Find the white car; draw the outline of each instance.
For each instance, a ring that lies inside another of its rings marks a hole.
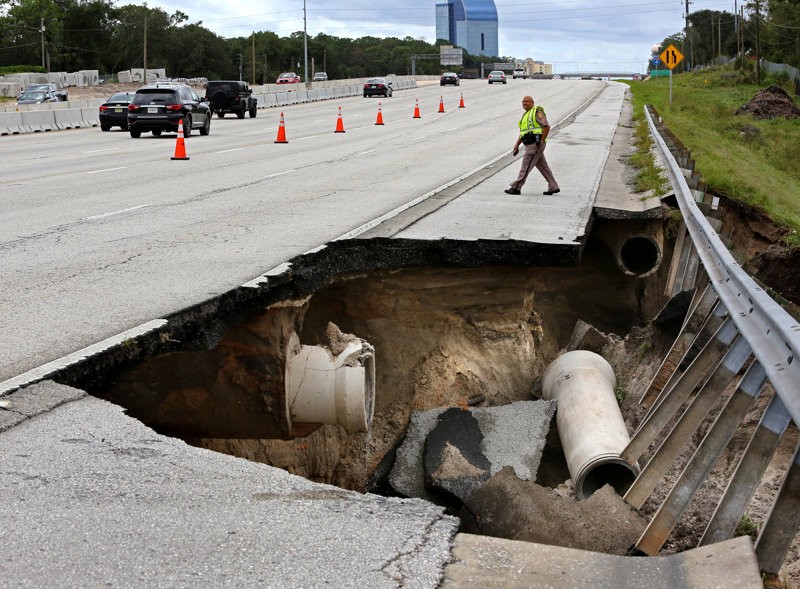
[[[492,71],[488,76],[488,83],[491,84],[496,82],[506,84],[507,82],[505,73],[502,71],[496,70],[498,71]]]
[[[522,68],[515,68],[513,71],[513,76],[512,74],[513,79],[521,78],[524,79],[526,78],[526,74],[524,69]]]
[[[328,77],[326,72],[316,72],[313,77],[312,81],[316,82],[323,81],[328,81]]]

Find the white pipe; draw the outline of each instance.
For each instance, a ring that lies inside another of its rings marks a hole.
[[[560,355],[546,370],[543,379],[543,398],[547,400],[557,399],[557,427],[576,495],[580,499],[586,499],[605,484],[611,484],[620,494],[636,479],[639,469],[620,458],[620,454],[629,443],[629,435],[615,397],[616,379],[612,368],[605,359],[595,353],[583,350],[577,350]]]
[[[375,376],[374,349],[361,339],[350,341],[339,354],[335,356],[328,347],[300,345],[297,335],[293,333],[287,348],[286,377],[286,409],[291,423],[316,423],[340,425],[350,432],[364,432],[370,429],[374,411]]]

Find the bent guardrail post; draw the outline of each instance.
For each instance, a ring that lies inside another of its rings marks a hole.
[[[757,361],[750,365],[730,398],[698,447],[676,483],[637,543],[637,549],[651,555],[657,554],[680,517],[722,453],[755,401],[766,381],[766,376],[763,369]]]

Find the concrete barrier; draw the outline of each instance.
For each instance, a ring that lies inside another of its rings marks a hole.
[[[18,112],[8,112],[4,113],[0,113],[0,135],[10,135],[24,133],[22,122],[22,115]]]
[[[65,110],[58,110],[54,111],[56,125],[60,130],[81,128],[83,126],[82,113],[81,109],[67,109]]]
[[[38,110],[36,111],[25,111],[21,112],[22,118],[22,124],[23,128],[28,129],[32,132],[39,132],[50,131],[56,128],[54,112],[49,110]]]
[[[80,109],[82,121],[84,127],[95,127],[99,126],[99,110],[95,107],[84,107]]]
[[[19,82],[15,81],[4,81],[0,83],[0,96],[16,98],[22,91],[22,86]]]

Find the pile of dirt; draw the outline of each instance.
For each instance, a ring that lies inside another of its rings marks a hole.
[[[758,92],[752,99],[736,110],[735,115],[746,114],[750,114],[757,119],[769,119],[781,117],[789,119],[800,116],[800,108],[782,87],[775,85],[769,87]]]

